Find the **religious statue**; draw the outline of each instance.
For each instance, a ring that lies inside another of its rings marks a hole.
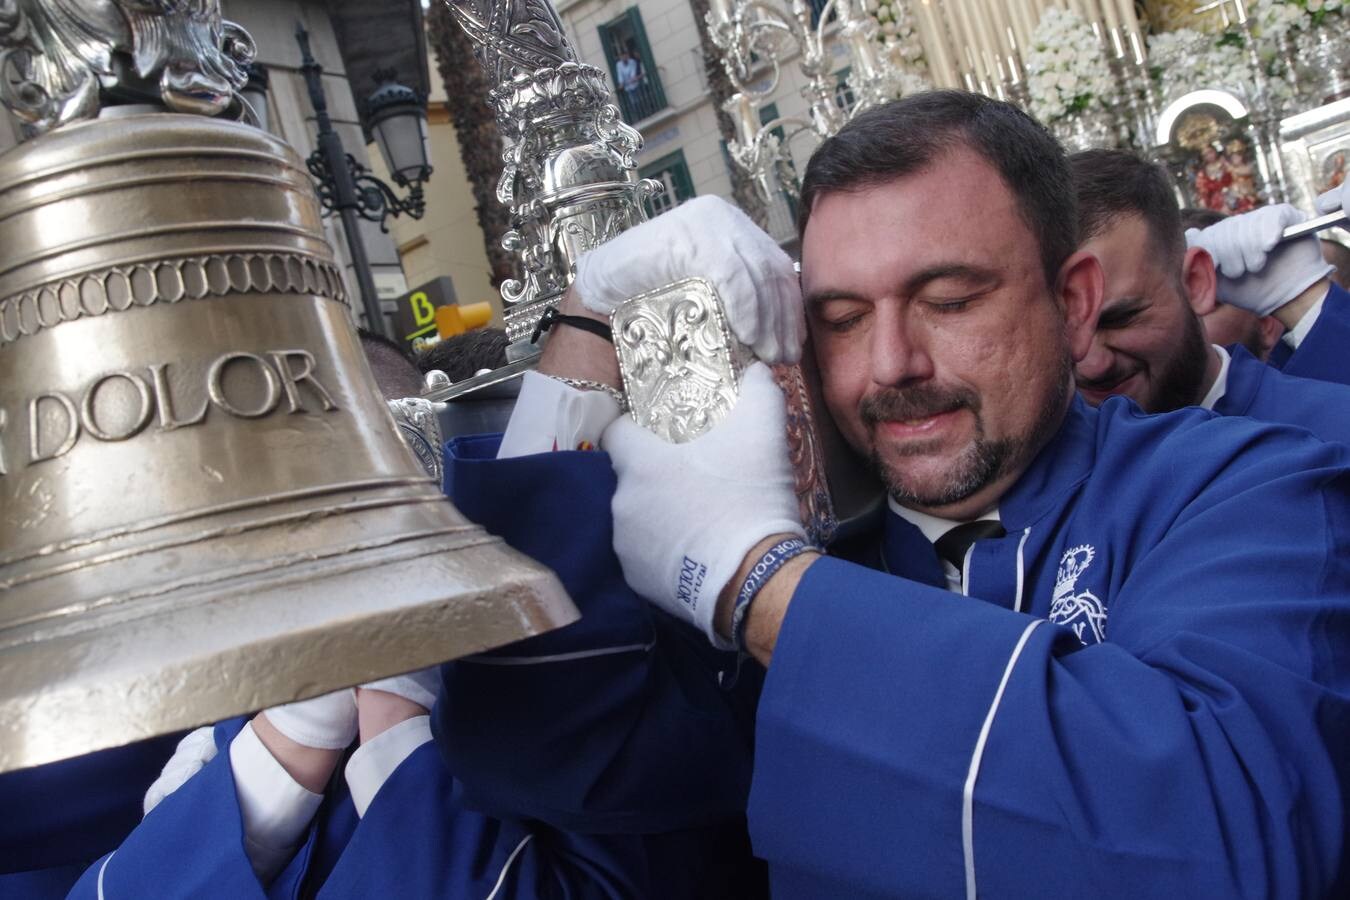
[[[1217,142],[1208,143],[1201,147],[1193,179],[1194,196],[1198,206],[1230,214],[1238,214],[1250,211],[1264,203],[1257,181],[1256,168],[1251,160],[1247,141],[1236,136],[1222,145]]]
[[[1227,211],[1234,214],[1247,212],[1261,205],[1261,198],[1256,183],[1255,169],[1249,157],[1247,144],[1242,138],[1235,138],[1227,143],[1225,161],[1232,179],[1226,194]]]
[[[1227,212],[1226,194],[1233,180],[1233,175],[1226,161],[1212,144],[1207,144],[1200,151],[1200,162],[1194,177],[1194,186],[1196,198],[1199,205],[1208,209]]]

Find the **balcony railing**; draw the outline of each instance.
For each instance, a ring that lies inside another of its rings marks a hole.
[[[667,103],[660,85],[645,75],[639,77],[636,85],[630,88],[620,88],[616,91],[621,112],[626,122],[634,124],[653,115],[666,107]]]

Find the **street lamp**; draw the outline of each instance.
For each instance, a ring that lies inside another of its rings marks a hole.
[[[247,69],[248,79],[244,87],[239,91],[241,96],[252,111],[257,120],[256,124],[261,130],[270,131],[270,127],[267,94],[270,78],[266,67],[256,62],[252,62]]]
[[[371,127],[382,154],[396,182],[410,191],[404,200],[346,152],[329,118],[322,80],[322,68],[311,54],[307,31],[297,23],[296,38],[302,52],[302,71],[317,121],[317,148],[306,161],[324,209],[341,217],[369,329],[381,334],[387,333],[368,257],[358,226],[357,216],[380,224],[382,231],[388,232],[387,218],[405,214],[417,220],[426,212],[422,184],[432,173],[427,160],[425,105],[414,91],[393,81],[393,72],[379,73],[388,76],[368,101]]]

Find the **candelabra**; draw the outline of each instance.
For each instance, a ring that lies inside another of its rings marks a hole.
[[[722,53],[722,63],[736,91],[724,106],[736,125],[736,139],[727,145],[732,160],[753,177],[766,198],[770,197],[774,180],[791,193],[795,191],[795,176],[791,176],[789,146],[797,136],[810,133],[821,139],[834,135],[852,115],[898,96],[901,71],[880,51],[876,22],[868,15],[860,0],[829,0],[813,14],[813,6],[799,0],[792,0],[787,12],[762,0],[714,0],[708,13],[710,38]],[[778,88],[784,60],[794,52],[800,55],[798,66],[807,83],[803,92],[809,104],[806,116],[783,116],[761,123],[758,108]],[[832,61],[828,41],[842,40],[851,61],[850,85],[855,101],[847,109],[840,103],[831,73]]]

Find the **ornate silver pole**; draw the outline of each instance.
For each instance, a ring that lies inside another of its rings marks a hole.
[[[574,277],[578,256],[646,218],[644,200],[660,190],[659,183],[637,179],[635,157],[643,144],[640,135],[622,121],[601,69],[579,63],[550,4],[536,0],[442,0],[475,44],[475,56],[498,86],[489,95],[505,142],[504,169],[497,191],[498,199],[510,207],[515,228],[503,235],[503,247],[520,255],[524,280],[509,280],[501,286],[511,357],[517,359],[535,352],[527,341],[545,307],[561,295]]]

